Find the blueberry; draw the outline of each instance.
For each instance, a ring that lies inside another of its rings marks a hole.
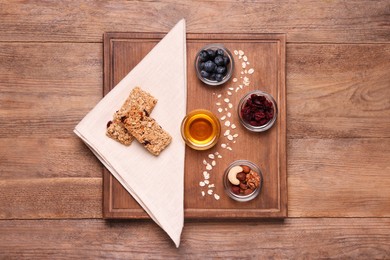
[[[230,58],[226,56],[223,57],[224,63],[226,65],[228,65],[230,62]]]
[[[202,50],[199,54],[199,60],[202,62],[209,60],[209,56],[207,52],[208,51]]]
[[[210,75],[209,79],[211,80],[215,80],[216,78],[216,73],[215,75],[214,73]]]
[[[203,78],[207,78],[211,75],[209,73],[203,70],[202,69],[200,73]]]
[[[218,55],[218,56],[215,57],[214,61],[217,66],[225,65],[224,64],[224,62],[223,57]]]
[[[212,61],[208,60],[210,61],[206,61],[204,65],[204,69],[205,71],[210,73],[214,71],[216,67],[216,64]]]
[[[217,49],[216,54],[222,56],[224,56],[224,50],[220,49]]]
[[[216,70],[217,73],[219,74],[223,74],[223,76],[226,72],[226,67],[222,66],[218,66]]]
[[[205,63],[203,62],[202,61],[199,65],[199,69],[202,70],[204,69]]]
[[[207,50],[207,51],[209,58],[210,59],[214,59],[216,55],[214,50],[210,49]]]
[[[221,74],[215,74],[215,77],[216,81],[220,82],[221,81],[223,80],[223,75]]]

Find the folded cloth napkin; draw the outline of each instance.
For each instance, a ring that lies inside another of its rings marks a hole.
[[[120,82],[88,113],[76,127],[74,131],[87,145],[103,164],[144,209],[159,226],[164,229],[178,247],[180,243],[180,238],[184,221],[184,167],[185,145],[181,138],[180,129],[180,124],[186,112],[186,89],[187,85],[186,68],[186,40],[185,19],[177,23],[174,27],[126,77]],[[121,106],[131,91],[135,86],[139,86],[144,90],[152,94],[158,101],[151,115],[172,137],[172,143],[158,156],[154,156],[135,140],[130,146],[125,146],[106,136],[106,125],[113,115]]]

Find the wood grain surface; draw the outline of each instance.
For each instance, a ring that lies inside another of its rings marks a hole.
[[[389,0],[378,0],[372,1],[356,0],[318,1],[314,0],[292,1],[254,0],[250,1],[236,0],[144,1],[133,0],[129,1],[86,1],[76,2],[69,0],[51,2],[47,1],[29,1],[13,0],[11,1],[2,1],[0,12],[0,33],[2,41],[33,41],[82,42],[102,42],[102,34],[107,31],[128,32],[168,32],[180,18],[186,18],[188,31],[194,33],[213,33],[217,32],[228,33],[288,33],[288,41],[293,42],[318,42],[322,43],[367,42],[390,42],[388,14],[390,10]]]
[[[374,257],[380,259],[388,259],[390,252],[390,222],[388,218],[375,218],[355,219],[343,218],[323,219],[289,218],[282,222],[278,221],[214,222],[186,222],[183,232],[181,246],[177,249],[162,230],[157,226],[144,221],[63,220],[26,220],[0,221],[0,232],[2,239],[0,246],[0,258],[36,258],[61,258],[94,259],[98,258],[139,259],[149,258],[156,259],[189,259],[220,258],[261,259],[265,258],[276,259],[307,259],[326,258],[349,259],[370,259]]]
[[[207,109],[220,118],[224,115],[227,119],[221,121],[221,137],[215,147],[206,151],[196,151],[187,147],[185,152],[184,187],[184,213],[186,218],[232,218],[287,217],[286,150],[286,100],[285,77],[285,34],[187,34],[187,113],[195,109]],[[160,40],[162,35],[158,34],[128,33],[106,33],[104,37],[104,93],[106,94],[128,74],[133,68]],[[245,74],[238,56],[233,54],[232,61],[236,66],[231,77],[236,79],[236,84],[231,80],[219,87],[207,87],[197,77],[192,63],[195,59],[197,52],[206,45],[216,42],[221,43],[232,52],[236,50],[244,50],[250,64],[247,69],[254,68],[255,72],[251,74]],[[237,114],[237,107],[241,97],[247,93],[259,89],[265,91],[274,97],[278,106],[278,117],[274,126],[265,133],[251,133],[241,126]],[[222,179],[223,171],[231,162],[242,159],[252,161],[259,165],[263,175],[261,194],[251,201],[244,203],[234,201],[225,194]],[[149,218],[146,213],[123,187],[105,170],[103,181],[103,217],[108,218]],[[219,200],[214,200],[214,194],[202,196],[201,191],[205,193],[210,189],[199,187],[199,182],[204,180],[203,173],[205,169],[204,161],[212,162],[207,155],[217,152],[223,157],[214,159],[217,165],[207,172],[210,174],[210,184],[215,185],[212,191],[219,196]],[[235,144],[227,139],[224,133],[228,128],[232,135],[236,133]],[[229,128],[224,125],[226,121],[236,124],[237,129]],[[243,79],[245,75],[251,82],[248,86],[244,86]],[[223,143],[228,144],[232,151],[220,148]],[[229,98],[232,108],[225,102],[224,98]],[[227,117],[227,111],[231,112],[231,117]],[[217,109],[225,109],[222,113]],[[215,105],[219,102],[220,106]]]
[[[390,159],[390,22],[390,4],[388,0],[368,1],[239,1],[227,0],[205,1],[33,1],[12,0],[0,2],[0,258],[8,259],[105,258],[283,258],[302,259],[325,258],[358,259],[390,259],[390,254]],[[103,33],[107,31],[166,33],[182,17],[186,18],[188,33],[287,33],[287,124],[288,218],[283,221],[198,221],[185,223],[181,247],[177,250],[161,229],[151,221],[102,221],[102,185],[101,164],[72,132],[75,125],[101,99],[103,91]]]

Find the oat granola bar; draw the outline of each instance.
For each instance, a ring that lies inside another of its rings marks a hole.
[[[113,120],[115,121],[109,121],[108,126],[106,131],[106,135],[122,144],[127,146],[131,144],[134,139],[134,138],[127,130],[124,126],[122,122]]]
[[[126,100],[122,106],[114,115],[114,120],[120,121],[123,116],[125,116],[132,105],[136,105],[141,110],[145,110],[148,115],[151,113],[157,102],[157,99],[147,92],[143,91],[140,87],[137,86],[131,91],[129,96]]]
[[[114,114],[113,118],[114,119],[107,124],[107,128],[106,135],[111,138],[127,146],[130,145],[134,138],[127,130],[124,126],[122,121],[125,117],[132,104],[133,104],[139,107],[139,109],[144,110],[148,114],[150,114],[157,102],[157,99],[150,94],[144,91],[139,87],[135,87],[131,92],[129,96],[124,103],[120,109]]]
[[[132,106],[128,114],[128,118],[124,119],[124,124],[127,130],[152,154],[157,156],[162,151],[171,143],[172,138],[153,118],[149,117],[147,113],[143,110],[139,110],[136,106]]]

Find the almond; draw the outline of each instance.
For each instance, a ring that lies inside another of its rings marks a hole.
[[[251,168],[248,166],[244,165],[242,166],[241,166],[243,170],[243,172],[247,174],[248,173],[250,172]]]

